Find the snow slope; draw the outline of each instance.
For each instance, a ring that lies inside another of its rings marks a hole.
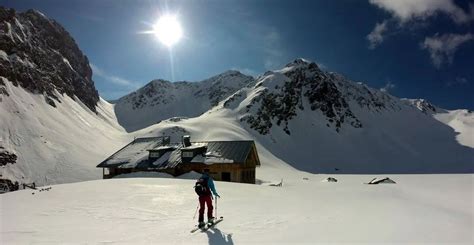
[[[474,148],[474,114],[472,111],[464,110],[451,110],[453,111],[448,111],[434,115],[435,118],[440,121],[451,127],[457,132],[456,139],[460,144],[473,148]]]
[[[327,176],[286,170],[287,175],[281,187],[220,182],[216,182],[216,188],[222,198],[217,202],[217,215],[225,217],[223,222],[204,233],[198,232],[191,235],[190,231],[197,222],[193,218],[198,199],[192,189],[194,180],[147,178],[100,180],[52,186],[48,191],[38,191],[24,190],[0,195],[1,244],[60,244],[71,243],[100,244],[104,243],[121,244],[298,244],[335,243],[402,243],[419,244],[423,243],[472,244],[474,240],[472,231],[474,216],[472,198],[474,178],[472,174],[456,175],[389,175],[397,184],[364,185],[375,176],[363,175],[335,175],[337,183],[322,182]],[[259,179],[262,171],[258,169],[256,174]],[[273,172],[266,169],[267,175]],[[281,181],[275,178],[266,180]]]
[[[460,172],[473,173],[474,151],[472,145],[460,144],[453,129],[433,117],[433,113],[427,113],[428,109],[437,110],[434,106],[429,107],[425,102],[412,104],[383,92],[349,80],[337,74],[321,71],[315,64],[302,60],[296,60],[282,69],[267,73],[257,79],[256,86],[251,89],[244,89],[235,99],[231,98],[229,104],[223,103],[223,109],[232,110],[241,121],[243,126],[267,149],[286,162],[302,170],[320,173],[427,173]],[[472,128],[474,120],[466,116],[464,122],[472,122],[464,124],[464,138],[474,138],[472,132],[465,128]],[[438,108],[438,112],[446,112]],[[421,104],[425,106],[420,110]]]
[[[21,87],[13,86],[11,82],[4,78],[0,77],[4,83],[9,96],[0,95],[0,119],[1,123],[0,132],[0,146],[18,156],[16,163],[0,167],[0,174],[5,178],[22,183],[36,182],[37,185],[74,182],[102,178],[102,172],[95,166],[101,161],[133,139],[133,135],[127,135],[122,127],[118,124],[114,114],[112,105],[101,99],[96,109],[98,114],[93,112],[78,99],[74,100],[68,96],[57,93],[55,94],[62,102],[53,107],[46,103],[43,95],[32,94]]]
[[[143,87],[132,93],[123,97],[116,101],[115,110],[119,123],[129,132],[141,129],[167,119],[174,117],[193,117],[198,116],[207,111],[227,97],[243,87],[249,86],[253,85],[254,78],[243,74],[237,71],[230,70],[202,81],[196,82],[171,82],[163,80],[154,80]]]

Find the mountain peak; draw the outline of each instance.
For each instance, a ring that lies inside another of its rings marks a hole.
[[[239,75],[243,75],[240,71],[236,70],[231,70],[233,69],[229,70],[228,70],[220,74],[220,75],[225,76]]]
[[[319,66],[315,63],[305,59],[301,58],[298,58],[294,60],[286,65],[285,66],[285,67],[281,69],[276,71],[277,72],[286,73],[292,71],[293,71],[296,69],[303,69],[320,70]]]
[[[200,82],[205,84],[220,85],[218,84],[223,85],[231,87],[238,87],[240,88],[243,84],[247,84],[250,80],[253,80],[253,77],[243,74],[239,71],[235,70],[228,70],[224,72],[211,77]]]
[[[219,79],[233,77],[247,77],[247,75],[241,73],[240,71],[236,70],[228,70],[226,71],[221,73],[204,80],[204,81],[209,80]]]
[[[289,67],[299,65],[309,65],[315,62],[312,62],[303,58],[298,58],[294,60],[286,65],[285,67]]]
[[[170,81],[162,79],[155,79],[151,81],[146,85],[144,86],[155,84],[160,84],[171,83]]]
[[[49,20],[49,18],[44,14],[38,10],[34,9],[30,9],[25,12],[26,14],[35,15],[42,18]]]

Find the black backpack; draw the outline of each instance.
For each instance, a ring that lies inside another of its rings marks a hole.
[[[211,194],[210,193],[208,185],[208,178],[203,177],[199,179],[198,179],[196,183],[195,184],[194,188],[197,195],[200,196]]]

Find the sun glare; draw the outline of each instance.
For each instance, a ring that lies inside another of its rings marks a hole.
[[[177,16],[171,15],[165,15],[161,17],[160,17],[156,24],[154,25],[153,30],[154,33],[160,41],[161,42],[165,45],[169,47],[173,46],[175,44],[181,39],[182,35],[182,31],[181,26],[176,17]]]

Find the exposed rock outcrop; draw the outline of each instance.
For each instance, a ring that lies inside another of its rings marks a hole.
[[[0,7],[0,76],[4,77],[10,81],[16,86],[20,86],[31,92],[38,94],[44,94],[47,103],[54,107],[60,101],[56,93],[66,94],[72,98],[76,97],[95,113],[99,96],[92,80],[92,72],[87,58],[81,51],[69,33],[56,21],[35,10],[29,10],[23,13],[18,13],[14,10]],[[1,80],[0,81],[0,93],[8,95]]]

